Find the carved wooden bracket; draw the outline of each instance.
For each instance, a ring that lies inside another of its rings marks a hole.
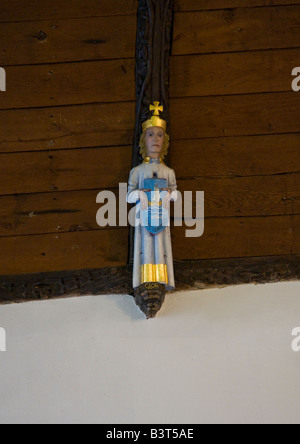
[[[164,111],[161,116],[167,123],[169,128],[169,60],[171,51],[173,20],[174,0],[139,0],[138,7],[137,39],[136,44],[136,120],[133,149],[132,167],[139,165],[142,159],[139,154],[139,140],[141,133],[141,126],[144,121],[151,117],[149,110],[149,106],[155,101],[159,101],[164,107]]]

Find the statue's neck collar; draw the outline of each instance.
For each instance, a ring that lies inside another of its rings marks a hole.
[[[151,163],[162,164],[163,162],[163,161],[161,157],[157,159],[152,158],[148,157],[145,157],[143,163],[148,163],[153,164]]]

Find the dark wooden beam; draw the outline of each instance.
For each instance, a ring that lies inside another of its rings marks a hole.
[[[0,303],[22,302],[36,300],[41,300],[75,296],[114,294],[132,294],[131,279],[132,273],[131,266],[122,267],[72,271],[11,276],[0,276]],[[288,255],[286,256],[273,256],[250,258],[219,259],[196,261],[175,261],[176,291],[187,290],[205,289],[232,285],[273,283],[283,281],[300,280],[300,255]]]
[[[161,116],[167,121],[169,129],[169,60],[171,51],[172,39],[173,18],[174,0],[139,0],[138,7],[136,50],[136,116],[135,133],[133,147],[132,167],[136,166],[143,160],[139,155],[139,140],[141,133],[141,124],[150,117],[149,106],[156,100],[160,101],[164,108],[164,112]]]

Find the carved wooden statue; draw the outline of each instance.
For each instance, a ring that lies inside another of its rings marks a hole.
[[[130,174],[127,201],[136,204],[135,223],[134,250],[133,275],[133,285],[136,302],[148,318],[155,317],[164,300],[166,290],[173,290],[175,286],[169,216],[169,201],[177,199],[177,190],[176,179],[174,170],[165,165],[164,161],[169,145],[169,137],[166,131],[166,121],[160,118],[159,111],[163,112],[163,107],[159,107],[159,101],[150,106],[150,111],[154,111],[153,116],[142,124],[143,131],[140,140],[140,153],[143,158],[143,163],[131,170]]]

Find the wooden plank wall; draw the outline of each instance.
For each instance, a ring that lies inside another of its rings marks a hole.
[[[292,69],[300,65],[300,0],[176,0],[173,49],[170,78],[172,137],[170,162],[176,171],[180,190],[205,191],[205,232],[201,238],[186,238],[180,227],[173,230],[174,256],[179,260],[192,259],[237,258],[300,254],[300,95],[291,90]]]
[[[26,9],[23,0],[2,0],[0,14],[0,65],[7,70],[7,92],[0,95],[0,275],[121,266],[127,263],[128,228],[101,229],[97,226],[95,216],[97,211],[96,196],[101,189],[116,189],[119,182],[126,182],[130,170],[135,104],[134,65],[137,4],[135,0],[69,0],[63,3],[59,0],[26,0]],[[169,163],[177,172],[179,190],[205,190],[205,234],[199,239],[184,238],[184,228],[174,227],[173,232],[174,258],[180,260],[266,256],[295,254],[300,252],[300,185],[299,124],[300,96],[291,91],[291,69],[300,65],[300,0],[175,0],[174,42],[170,78],[172,136]]]
[[[1,0],[0,17],[0,65],[7,70],[7,91],[0,96],[0,275],[94,268],[122,265],[127,263],[128,229],[102,229],[96,225],[96,213],[99,207],[95,197],[103,189],[118,187],[119,182],[126,182],[130,171],[135,112],[135,82],[134,78],[137,4],[135,0],[50,0]]]

